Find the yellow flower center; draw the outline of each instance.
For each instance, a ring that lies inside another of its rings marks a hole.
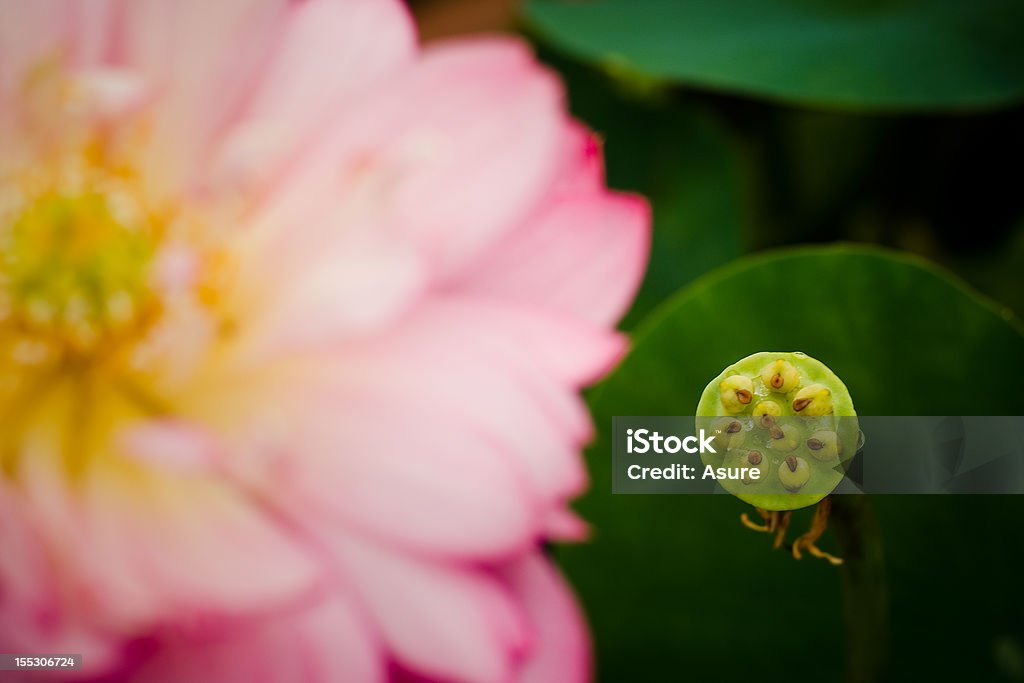
[[[159,311],[159,301],[147,283],[158,237],[154,224],[126,189],[94,168],[92,173],[71,174],[72,182],[63,173],[52,174],[45,184],[27,177],[0,186],[0,423],[0,472],[13,473],[30,434],[72,433],[110,392],[113,378],[106,366],[124,366],[125,350],[138,340]],[[67,455],[82,451],[69,443]]]
[[[228,411],[209,388],[229,385],[219,373],[232,371],[224,360],[238,336],[237,312],[232,308],[233,256],[216,234],[216,225],[232,225],[233,207],[170,196],[153,200],[133,155],[137,121],[126,126],[127,133],[112,142],[61,106],[69,90],[63,71],[44,64],[28,82],[20,113],[28,121],[22,147],[13,141],[9,164],[0,164],[0,476],[17,481],[32,465],[77,477],[98,462],[135,472],[144,466],[125,456],[117,436],[127,427],[150,418],[167,415],[227,419]]]
[[[49,192],[31,201],[0,227],[0,333],[12,346],[13,358],[29,365],[60,358],[82,360],[100,348],[111,348],[125,332],[142,321],[153,300],[146,283],[147,267],[153,253],[154,236],[144,220],[125,198],[88,188],[74,194]]]

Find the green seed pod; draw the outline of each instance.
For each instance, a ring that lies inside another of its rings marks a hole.
[[[800,490],[810,480],[810,470],[807,461],[797,456],[789,455],[785,459],[780,465],[778,469],[778,476],[781,483],[787,490],[795,492]]]
[[[722,405],[728,413],[733,414],[740,413],[748,407],[753,397],[753,384],[750,378],[742,375],[733,375],[722,380],[719,385],[720,391],[720,400]]]
[[[697,407],[698,424],[727,425],[734,421],[741,423],[741,430],[732,434],[724,433],[728,450],[715,455],[702,454],[703,462],[717,466],[758,468],[760,476],[756,479],[750,476],[719,482],[723,487],[743,500],[765,510],[792,510],[815,504],[831,492],[842,479],[844,458],[855,453],[859,430],[851,396],[842,381],[822,363],[801,353],[765,352],[752,355],[731,365],[707,385]],[[759,461],[756,465],[746,459],[755,452]]]

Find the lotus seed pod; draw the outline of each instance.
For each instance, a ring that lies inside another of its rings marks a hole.
[[[837,458],[840,453],[840,445],[836,431],[826,430],[819,430],[810,435],[806,443],[811,455],[816,459],[820,461],[828,461]]]
[[[810,469],[806,460],[796,456],[788,455],[780,465],[778,469],[778,476],[781,483],[787,490],[795,492],[800,490],[810,480]]]
[[[760,401],[754,408],[752,413],[761,427],[770,429],[776,423],[774,418],[782,414],[782,408],[777,402],[770,400]]]
[[[780,358],[766,365],[761,371],[760,375],[764,385],[774,392],[783,393],[788,393],[795,389],[799,386],[801,379],[800,373],[794,365],[786,360]]]
[[[732,414],[740,413],[750,404],[753,397],[753,383],[750,378],[742,375],[734,375],[724,379],[720,384],[720,400],[726,411]]]
[[[821,384],[813,384],[802,388],[797,392],[792,402],[793,410],[806,416],[815,416],[832,415],[833,409],[831,390]]]
[[[794,424],[776,424],[770,430],[770,438],[769,447],[773,450],[781,452],[790,452],[799,447],[802,435],[799,427]]]
[[[843,477],[844,459],[855,453],[859,429],[852,400],[843,382],[823,363],[800,353],[766,352],[752,355],[729,366],[708,384],[697,407],[698,420],[721,428],[731,450],[714,455],[701,454],[705,464],[759,468],[759,479],[747,476],[740,479],[720,480],[721,486],[745,501],[765,510],[791,510],[815,504],[831,492]],[[724,430],[734,421],[741,423],[741,429],[733,435]],[[755,465],[747,459],[756,452],[761,461]],[[790,469],[787,458],[792,458],[796,469]]]

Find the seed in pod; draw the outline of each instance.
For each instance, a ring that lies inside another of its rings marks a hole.
[[[749,377],[737,374],[726,378],[720,383],[720,398],[722,405],[729,414],[736,414],[742,412],[751,402],[753,398],[753,383]]]
[[[776,424],[770,430],[770,436],[769,447],[775,451],[786,452],[790,452],[796,449],[800,443],[800,431],[799,427],[793,424]]]
[[[841,453],[840,443],[835,431],[827,430],[819,430],[811,434],[805,443],[809,451],[814,458],[822,462],[831,460],[837,457]]]
[[[743,470],[742,482],[747,485],[755,484],[763,479],[764,475],[764,468],[767,464],[759,450],[753,450],[747,453],[745,466]]]
[[[759,402],[754,408],[752,414],[757,420],[758,424],[762,427],[768,429],[775,425],[775,417],[782,415],[782,408],[777,402],[770,400],[765,400]]]
[[[833,404],[831,392],[828,388],[821,384],[812,384],[799,390],[792,402],[792,409],[799,414],[806,416],[818,416],[831,415],[833,411]]]
[[[739,419],[726,417],[715,421],[712,428],[714,436],[712,443],[713,447],[725,450],[736,448],[743,444],[746,436],[746,432],[743,428],[743,424]]]
[[[801,374],[793,364],[786,360],[780,358],[764,366],[760,372],[760,376],[765,386],[771,391],[781,393],[789,393],[799,386],[801,379]]]
[[[806,484],[810,477],[810,471],[807,461],[802,458],[791,455],[786,457],[779,467],[778,472],[779,480],[786,489],[792,492],[798,491]]]

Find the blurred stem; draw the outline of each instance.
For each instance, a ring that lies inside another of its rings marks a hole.
[[[842,575],[845,609],[846,683],[875,683],[888,679],[890,630],[889,625],[889,601],[881,531],[868,495],[844,495],[834,497],[831,518],[832,526],[843,560]]]

